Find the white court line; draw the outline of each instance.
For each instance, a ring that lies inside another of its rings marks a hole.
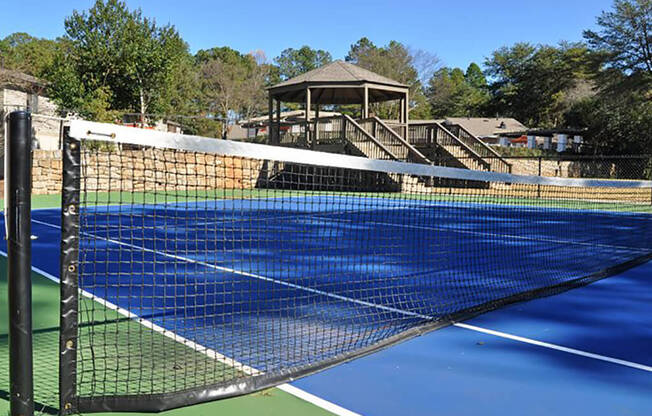
[[[361,416],[361,415],[314,395],[289,384],[283,384],[276,387],[279,389],[324,409],[339,416]]]
[[[633,368],[649,372],[652,372],[652,366],[640,364],[625,360],[610,357],[585,351],[536,340],[480,327],[464,323],[454,323],[453,325],[460,328],[491,335],[537,346],[555,350],[594,359]]]
[[[217,361],[230,366],[243,372],[249,375],[262,375],[264,372],[248,366],[217,352],[214,350],[203,346],[164,328],[158,325],[108,301],[82,289],[78,289],[81,295],[90,299],[111,310],[136,322],[153,331],[182,344]],[[275,387],[285,392],[332,413],[338,416],[362,416],[359,414],[351,411],[336,404],[304,391],[289,384],[285,383]],[[35,272],[60,285],[60,279],[44,270],[34,266],[30,268]],[[0,255],[8,257],[7,253],[0,249]]]

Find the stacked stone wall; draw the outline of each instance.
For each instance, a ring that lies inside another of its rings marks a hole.
[[[196,153],[180,152],[152,149],[144,150],[100,151],[84,152],[83,159],[82,189],[88,192],[124,191],[147,192],[208,190],[215,189],[253,189],[260,178],[263,162],[244,158]],[[62,151],[34,150],[32,170],[33,188],[32,193],[37,195],[60,193],[62,188]]]

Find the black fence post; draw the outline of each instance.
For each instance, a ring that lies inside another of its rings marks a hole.
[[[32,338],[31,245],[31,171],[32,163],[31,140],[31,114],[24,111],[16,111],[9,115],[9,132],[5,162],[8,167],[5,178],[8,182],[6,200],[7,242],[8,264],[9,330],[10,415],[15,416],[32,416],[34,412]]]
[[[541,177],[542,173],[542,156],[539,156],[538,159],[538,176]],[[537,185],[537,197],[540,198],[541,198],[541,184]]]

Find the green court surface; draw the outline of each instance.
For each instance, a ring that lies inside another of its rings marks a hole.
[[[652,212],[652,194],[644,188],[638,189],[623,200],[609,200],[607,192],[607,200],[574,198],[563,199],[542,193],[541,197],[536,197],[536,186],[524,193],[516,190],[502,194],[480,193],[458,194],[454,193],[410,194],[391,192],[355,192],[309,191],[296,191],[265,189],[228,189],[169,191],[164,194],[153,192],[85,192],[85,202],[94,205],[180,203],[186,201],[196,201],[220,199],[242,199],[302,197],[315,195],[352,196],[364,198],[385,198],[411,200],[424,200],[436,202],[477,203],[487,204],[528,206],[546,208],[585,210],[601,210],[617,212],[637,212],[648,213]],[[50,195],[37,195],[32,198],[33,208],[51,208],[60,206],[61,197],[58,193]],[[577,187],[579,193],[586,192],[583,188]]]
[[[59,288],[56,283],[37,273],[32,273],[33,298],[34,358],[34,376],[36,409],[39,414],[57,414],[58,358]],[[209,403],[163,412],[162,415],[243,415],[324,416],[332,414],[325,410],[304,400],[279,389],[271,389],[246,396]],[[5,256],[0,256],[0,416],[9,414],[8,345],[8,322],[6,260]],[[50,195],[33,197],[33,208],[58,207],[60,195]],[[179,348],[178,354],[186,353],[187,349]],[[159,342],[171,342],[162,336]],[[152,357],[152,361],[156,361],[156,357]],[[138,325],[131,322],[127,324]],[[51,255],[57,256],[58,252]]]

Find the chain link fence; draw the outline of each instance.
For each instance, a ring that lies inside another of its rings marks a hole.
[[[558,154],[560,155],[532,156],[506,156],[502,158],[511,165],[511,173],[521,175],[573,178],[593,178],[623,180],[652,180],[652,155],[578,155]],[[458,167],[463,166],[465,161],[459,157],[442,156],[433,159],[436,165]],[[488,162],[492,162],[491,158],[485,158]]]

